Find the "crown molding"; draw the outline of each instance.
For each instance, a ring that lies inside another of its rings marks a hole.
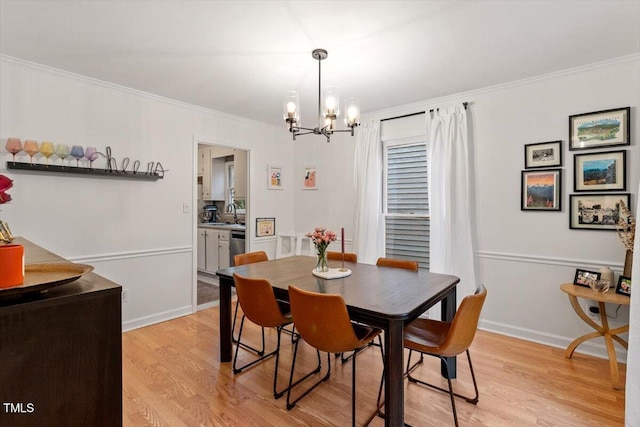
[[[280,127],[272,124],[261,122],[198,106],[136,89],[101,80],[75,73],[52,67],[4,54],[0,54],[0,61],[6,62],[43,72],[67,78],[81,82],[137,96],[187,109],[198,112],[222,118],[256,126],[280,129]]]
[[[396,117],[448,106],[455,103],[468,102],[472,106],[474,97],[488,93],[524,86],[543,81],[613,66],[627,63],[640,62],[640,53],[637,53],[616,58],[536,76],[482,88],[418,102],[376,111],[370,113],[362,114],[362,121],[369,120],[380,120],[392,117]]]

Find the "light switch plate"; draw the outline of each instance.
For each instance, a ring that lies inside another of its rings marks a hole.
[[[190,206],[188,202],[183,202],[183,213],[190,213]]]

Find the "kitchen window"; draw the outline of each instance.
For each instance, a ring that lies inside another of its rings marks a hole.
[[[428,179],[427,147],[424,141],[403,139],[398,141],[386,141],[383,145],[384,178],[383,185],[383,204],[385,224],[385,256],[392,258],[418,260],[420,268],[429,269],[429,235],[430,231]]]

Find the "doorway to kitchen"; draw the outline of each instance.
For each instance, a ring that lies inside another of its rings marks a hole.
[[[195,200],[194,205],[195,217],[194,256],[196,267],[193,304],[199,310],[218,305],[219,297],[218,279],[215,274],[217,270],[233,266],[233,255],[244,252],[244,238],[248,213],[248,164],[249,154],[248,150],[208,141],[197,140],[195,146],[197,157],[195,180]]]

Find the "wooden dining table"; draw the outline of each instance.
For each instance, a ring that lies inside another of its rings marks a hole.
[[[351,270],[351,276],[328,280],[313,276],[312,271],[317,263],[314,256],[294,256],[218,270],[220,290],[220,362],[230,362],[232,358],[231,325],[231,291],[233,284],[233,273],[254,278],[265,278],[270,282],[278,299],[288,300],[288,285],[294,285],[307,291],[342,295],[352,320],[384,329],[385,363],[385,426],[402,426],[404,415],[403,358],[403,327],[437,303],[441,303],[441,318],[445,321],[452,321],[456,310],[456,288],[459,278],[454,276],[428,272],[422,269],[418,272],[358,263],[345,263],[345,268]],[[455,378],[455,357],[450,362],[451,373]],[[337,268],[341,266],[339,261],[329,261],[330,268]]]

